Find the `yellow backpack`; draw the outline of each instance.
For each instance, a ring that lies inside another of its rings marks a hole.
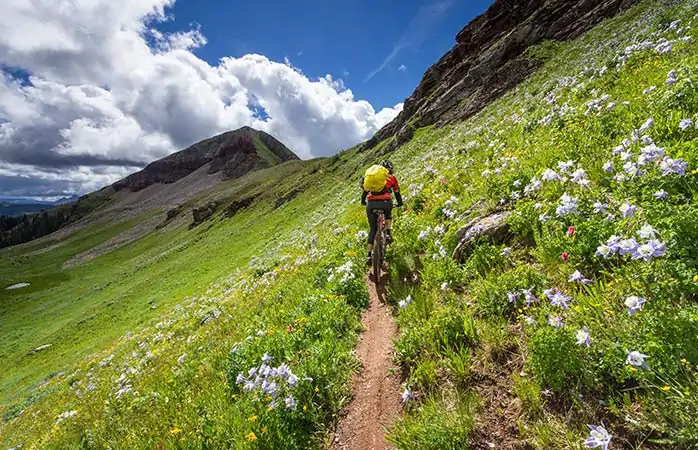
[[[367,169],[364,176],[363,187],[365,191],[377,193],[383,191],[390,176],[390,173],[388,169],[380,165],[373,165]]]

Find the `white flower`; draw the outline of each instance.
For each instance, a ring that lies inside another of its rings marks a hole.
[[[590,348],[591,339],[590,338],[590,334],[586,326],[582,329],[577,331],[576,336],[578,346],[579,345],[585,345]]]
[[[614,165],[612,161],[607,161],[603,166],[603,170],[608,173],[612,173],[614,169]]]
[[[399,306],[400,308],[404,308],[413,302],[413,299],[411,295],[407,295],[409,296],[405,299],[399,302]]]
[[[687,129],[692,127],[693,126],[693,122],[692,119],[683,119],[682,121],[681,119],[679,126],[680,130],[684,131]]]
[[[184,362],[187,356],[186,352],[179,357],[177,361],[179,365],[182,365]]]
[[[500,254],[500,256],[507,256],[511,255],[511,249],[509,247],[505,247]]]
[[[444,282],[443,284],[442,282],[441,289],[443,291],[447,291],[449,288],[449,284],[448,282]]]
[[[639,129],[640,132],[643,133],[645,132],[655,125],[655,122],[653,118],[649,118]]]
[[[668,193],[664,190],[659,190],[653,194],[654,198],[661,200],[665,199],[668,197]]]
[[[649,369],[649,367],[645,360],[648,356],[643,354],[636,351],[631,352],[626,350],[627,356],[626,363],[631,365],[635,367],[640,367],[647,370]]]
[[[653,227],[648,224],[644,224],[641,228],[637,233],[641,238],[646,239],[652,239],[656,237],[657,232]]]
[[[624,217],[634,217],[636,209],[636,206],[630,204],[628,200],[627,200],[621,205],[620,210]]]

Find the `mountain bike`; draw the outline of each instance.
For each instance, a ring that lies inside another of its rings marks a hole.
[[[383,263],[387,246],[387,241],[385,235],[385,212],[381,209],[376,209],[372,211],[378,216],[378,230],[375,237],[372,256],[372,263],[374,278],[374,283],[378,285],[381,278],[381,270]]]

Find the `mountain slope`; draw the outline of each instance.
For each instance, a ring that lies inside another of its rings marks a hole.
[[[36,210],[48,209],[45,214],[30,215],[26,218],[3,219],[0,223],[0,248],[27,242],[68,227],[68,232],[97,223],[103,223],[126,220],[136,215],[178,207],[203,191],[210,189],[224,181],[239,178],[249,173],[299,159],[293,152],[269,134],[246,127],[199,142],[186,149],[149,164],[146,168],[94,193],[84,196],[76,201],[51,209],[44,207]],[[153,222],[152,227],[145,227],[134,239],[154,228],[157,224]]]
[[[467,120],[417,129],[411,139],[392,153],[407,208],[395,211],[394,242],[389,251],[390,282],[385,289],[401,330],[395,347],[404,378],[404,416],[389,428],[389,438],[399,449],[580,449],[589,446],[632,449],[695,448],[698,443],[697,325],[698,221],[696,170],[698,166],[697,1],[659,2],[647,0],[567,43],[541,43],[526,52],[544,63],[536,73]],[[367,296],[364,284],[365,214],[355,190],[363,168],[377,158],[387,140],[370,150],[351,149],[328,159],[291,162],[199,189],[168,222],[168,212],[125,202],[108,214],[138,213],[128,223],[99,223],[67,233],[60,241],[39,240],[0,252],[0,278],[12,284],[30,282],[30,286],[0,293],[0,356],[9,368],[0,377],[0,441],[9,448],[325,448],[350,394],[348,383],[358,364],[351,353]],[[64,262],[135,227],[152,216],[165,222],[161,228],[79,265],[62,268]],[[206,166],[174,183],[115,193],[125,199],[166,197],[174,202],[178,183],[208,182]],[[191,229],[187,208],[212,202],[222,205],[205,224]]]
[[[416,90],[404,103],[403,111],[364,145],[370,148],[375,147],[379,142],[395,137],[387,146],[391,150],[410,139],[415,129],[437,123],[442,124],[469,117],[531,75],[544,63],[540,59],[528,57],[525,53],[526,49],[544,40],[562,41],[576,38],[606,18],[611,17],[635,4],[637,0],[587,0],[565,1],[527,0],[520,1],[497,0],[486,12],[472,21],[456,37],[456,45],[434,65],[428,69]]]

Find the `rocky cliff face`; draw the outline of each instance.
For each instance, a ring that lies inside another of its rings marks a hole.
[[[436,124],[442,124],[472,116],[488,104],[531,75],[542,63],[522,56],[527,48],[545,40],[566,40],[576,38],[606,18],[611,17],[633,5],[637,0],[496,0],[488,10],[465,27],[456,37],[456,45],[434,65],[428,69],[416,91],[405,101],[403,111],[366,143],[364,148],[371,148],[385,139],[395,136],[395,140],[385,150],[389,151],[408,140],[416,128]]]
[[[150,164],[144,169],[116,183],[112,186],[115,191],[126,189],[133,191],[138,191],[157,183],[170,184],[209,164],[208,173],[212,174],[221,172],[226,178],[236,178],[252,171],[265,168],[288,161],[300,159],[283,144],[268,134],[248,127],[244,127],[200,142],[186,149]]]

